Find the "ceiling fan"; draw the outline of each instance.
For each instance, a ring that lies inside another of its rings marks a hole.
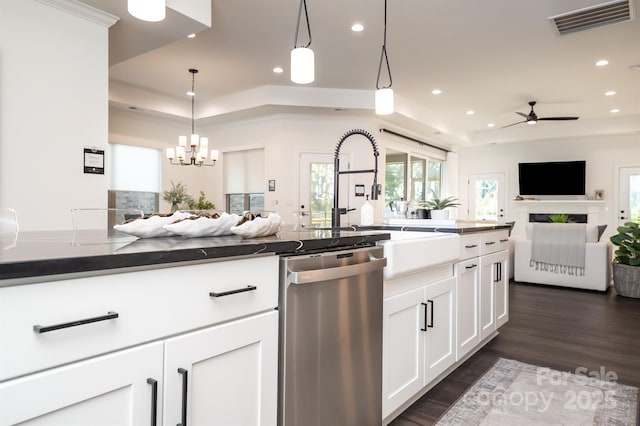
[[[534,124],[538,121],[545,120],[555,121],[572,120],[576,120],[580,117],[538,117],[534,111],[534,107],[537,101],[531,101],[528,103],[531,107],[531,111],[527,114],[519,112],[515,113],[525,118],[525,120],[521,121],[502,127],[503,128],[510,127],[519,124],[523,123]]]

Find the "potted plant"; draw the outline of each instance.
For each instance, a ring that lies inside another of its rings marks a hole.
[[[568,223],[569,221],[569,215],[565,214],[553,214],[549,215],[549,221],[553,223]]]
[[[163,199],[171,204],[171,212],[175,212],[182,204],[193,202],[192,197],[188,195],[186,186],[180,182],[176,185],[173,181],[171,181],[172,189],[163,192]]]
[[[211,210],[215,209],[215,204],[206,199],[204,191],[200,191],[200,195],[197,201],[194,199],[189,200],[188,203],[189,209],[194,210]]]
[[[613,274],[614,287],[619,295],[627,297],[640,298],[640,228],[638,224],[634,222],[626,222],[624,225],[617,228],[617,234],[610,237],[610,241],[618,248],[614,251]]]
[[[426,201],[422,203],[424,207],[431,210],[430,214],[432,219],[448,219],[449,215],[449,211],[444,209],[450,207],[454,207],[460,205],[456,197],[451,196],[443,199],[436,197],[432,199]]]

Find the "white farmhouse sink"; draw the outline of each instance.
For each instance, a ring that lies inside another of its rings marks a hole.
[[[387,265],[384,270],[384,279],[390,279],[400,275],[404,275],[445,263],[450,263],[460,258],[460,239],[458,235],[453,233],[419,232],[405,231],[384,231],[390,233],[391,239],[379,242],[384,248],[384,254],[387,259]]]

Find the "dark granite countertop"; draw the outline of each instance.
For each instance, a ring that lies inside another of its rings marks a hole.
[[[87,275],[109,273],[116,269],[165,266],[178,262],[188,262],[247,255],[301,253],[345,247],[372,245],[377,241],[389,239],[390,235],[382,230],[342,230],[338,231],[310,229],[309,230],[285,230],[269,237],[245,239],[239,236],[196,238],[173,237],[140,239],[120,233],[107,236],[104,232],[82,231],[75,234],[71,231],[20,232],[16,238],[0,237],[0,286],[41,281],[57,277],[83,273]]]

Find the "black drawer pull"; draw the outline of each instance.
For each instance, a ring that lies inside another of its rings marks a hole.
[[[486,242],[485,245],[492,245],[497,243],[494,241],[488,241],[490,242]]]
[[[187,401],[188,379],[188,370],[181,368],[177,368],[177,372],[182,375],[182,394],[181,417],[181,423],[178,423],[177,426],[187,426]]]
[[[464,268],[468,269],[472,269],[477,267],[477,264],[471,264],[473,265],[469,265]]]
[[[211,292],[208,294],[212,297],[221,297],[244,292],[252,291],[258,289],[256,288],[258,287],[249,285],[245,288],[238,289],[221,292]]]
[[[428,314],[427,309],[427,304],[425,303],[421,303],[422,306],[424,306],[424,327],[421,327],[421,331],[425,331],[426,332],[428,327],[428,323],[427,318]]]
[[[474,248],[478,246],[475,244],[471,244],[473,245],[465,245],[465,248],[468,249]]]
[[[34,325],[33,328],[34,332],[43,333],[57,330],[72,327],[103,321],[108,320],[115,319],[119,317],[118,313],[109,311],[106,315],[65,323],[48,326]]]
[[[510,241],[507,239],[500,239],[500,242],[503,243]]]
[[[151,426],[157,426],[157,413],[158,391],[158,387],[157,380],[151,378],[147,378],[147,383],[152,386],[151,391]]]

